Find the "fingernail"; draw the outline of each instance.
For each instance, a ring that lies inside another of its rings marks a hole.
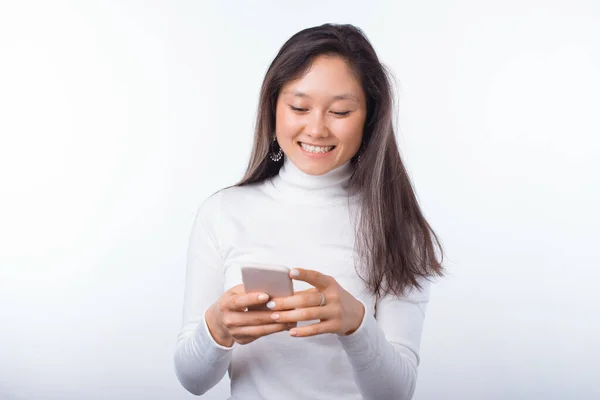
[[[297,331],[295,329],[291,329],[293,330],[290,330],[290,334],[291,336],[295,336],[297,335]]]
[[[274,301],[269,301],[266,305],[267,307],[271,309],[275,308],[275,304],[276,305]]]
[[[258,300],[264,301],[262,300],[266,300],[270,297],[266,294],[259,294],[258,296]]]
[[[298,270],[294,269],[291,271],[291,275],[295,277],[299,276],[300,272]]]
[[[278,313],[274,313],[276,314],[272,314],[271,317],[274,320],[278,320],[280,316]]]

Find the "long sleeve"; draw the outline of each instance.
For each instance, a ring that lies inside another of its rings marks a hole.
[[[222,269],[223,259],[220,251],[217,232],[219,214],[220,192],[206,200],[200,207],[196,215],[190,236],[188,248],[182,327],[177,339],[174,357],[174,365],[177,378],[185,389],[196,395],[201,395],[218,383],[226,373],[231,357],[231,348],[224,347],[215,342],[208,329],[204,316],[205,311],[219,298],[223,289],[223,273]]]
[[[421,290],[412,289],[406,297],[386,296],[379,300],[375,317],[367,311],[360,326],[352,335],[338,337],[353,367],[354,378],[362,396],[367,400],[378,399],[410,400],[415,390],[417,377],[417,367],[419,363],[419,350],[427,302],[429,301],[430,282],[423,280]]]

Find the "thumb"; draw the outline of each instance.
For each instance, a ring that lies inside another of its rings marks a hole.
[[[245,292],[243,284],[239,284],[229,289],[230,290],[226,291],[232,295],[238,295],[245,294]]]

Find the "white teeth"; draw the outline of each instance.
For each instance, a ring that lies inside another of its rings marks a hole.
[[[304,143],[300,143],[301,147],[305,150],[312,153],[326,153],[330,151],[335,146],[316,146],[308,145]]]

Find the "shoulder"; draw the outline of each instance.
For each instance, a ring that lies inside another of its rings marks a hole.
[[[230,213],[231,211],[236,210],[248,204],[249,200],[264,196],[263,186],[268,182],[242,186],[232,186],[221,189],[203,200],[198,208],[197,214],[197,218],[201,220],[211,219],[212,220],[220,218],[221,215]]]
[[[247,206],[251,201],[256,199],[260,200],[264,199],[265,193],[265,186],[269,185],[271,181],[267,180],[259,183],[240,186],[232,186],[222,189],[215,194],[219,199],[220,204],[222,211],[229,211],[239,209],[240,206]]]
[[[191,241],[196,242],[207,236],[213,239],[217,236],[216,232],[219,224],[221,209],[221,196],[218,191],[203,200],[197,208],[194,216],[191,237]]]

